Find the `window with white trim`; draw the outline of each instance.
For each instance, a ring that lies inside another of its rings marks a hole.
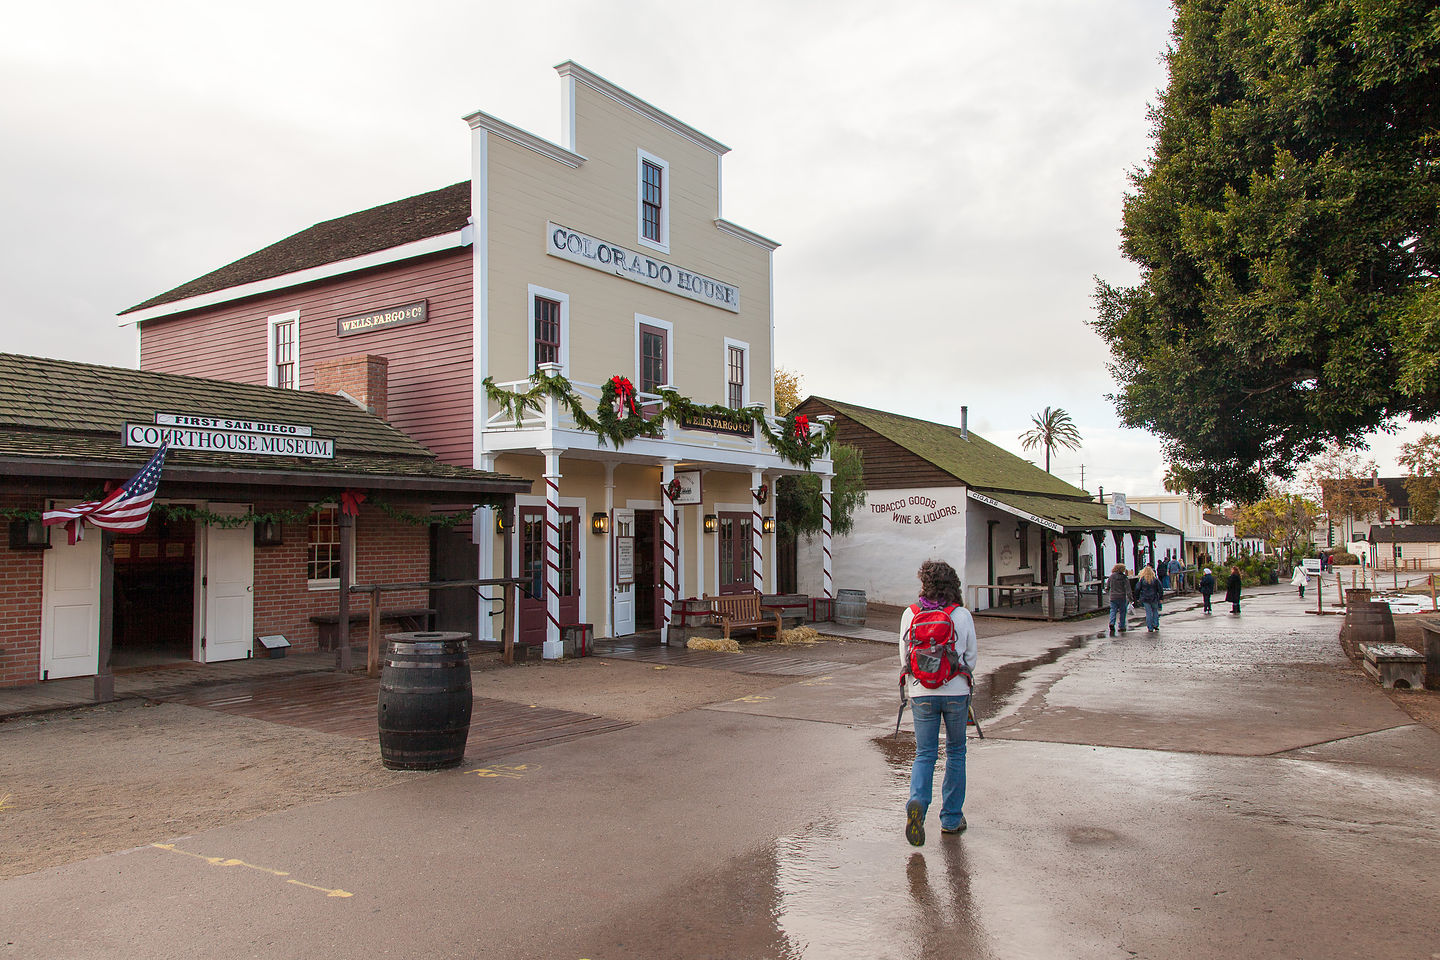
[[[294,312],[269,317],[267,325],[267,385],[289,389],[299,389],[299,312]]]
[[[662,385],[668,384],[668,331],[662,328],[641,322],[639,329],[640,362],[639,377],[639,391],[649,393],[657,393]]]
[[[724,404],[732,409],[740,409],[750,403],[749,352],[747,343],[726,337],[724,341]]]
[[[307,527],[307,585],[311,588],[338,588],[340,572],[340,539],[338,506],[331,504],[318,507],[310,516]]]
[[[528,288],[529,293],[530,364],[530,372],[534,373],[540,364],[559,363],[564,374],[568,372],[569,298],[566,294],[530,284]]]
[[[669,252],[669,173],[667,162],[642,150],[637,150],[637,197],[638,239],[640,243],[663,252]]]

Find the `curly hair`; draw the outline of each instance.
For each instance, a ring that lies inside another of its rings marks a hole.
[[[918,571],[921,596],[933,602],[939,602],[947,605],[956,604],[963,606],[963,593],[957,573],[951,565],[943,561],[931,560],[923,562]]]

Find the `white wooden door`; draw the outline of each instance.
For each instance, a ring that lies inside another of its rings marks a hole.
[[[41,679],[50,679],[95,675],[98,671],[99,589],[102,533],[98,528],[89,527],[86,538],[73,546],[68,544],[62,527],[52,528],[52,548],[45,551],[42,579]]]
[[[634,558],[635,511],[631,509],[617,509],[613,511],[613,539],[615,582],[612,586],[614,601],[614,623],[613,632],[616,637],[634,634],[636,626],[635,588],[633,582]],[[630,579],[629,583],[621,583],[621,579]]]
[[[205,558],[203,579],[204,609],[201,660],[208,663],[249,657],[253,649],[253,525],[247,524],[229,529],[211,524],[205,528]],[[249,511],[249,505],[211,504],[208,509],[215,514],[243,514]]]

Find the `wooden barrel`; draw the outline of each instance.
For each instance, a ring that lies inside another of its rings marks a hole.
[[[1370,602],[1372,591],[1366,588],[1357,587],[1345,590],[1345,596],[1347,605],[1354,604],[1361,604]]]
[[[865,591],[841,589],[837,591],[833,619],[838,624],[857,626],[862,626],[866,623],[867,603]]]
[[[1392,612],[1386,602],[1369,601],[1362,604],[1352,604],[1347,608],[1346,623],[1347,636],[1350,643],[1357,646],[1365,644],[1395,643],[1395,629]]]
[[[387,649],[382,668],[378,702],[379,737],[383,766],[396,770],[434,770],[457,766],[463,761],[473,704],[472,685],[467,645],[469,634],[457,632],[419,632],[387,635]]]

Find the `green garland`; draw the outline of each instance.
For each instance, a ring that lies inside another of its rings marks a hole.
[[[227,529],[232,529],[255,523],[306,523],[319,509],[319,505],[300,510],[273,510],[262,512],[250,510],[242,514],[217,514],[206,509],[183,505],[154,503],[150,513],[159,521],[193,521],[199,524]],[[470,521],[475,511],[483,508],[503,506],[499,500],[491,499],[472,505],[470,509],[440,514],[422,514],[405,511],[384,500],[370,496],[365,503],[378,509],[392,519],[417,526],[437,525],[448,529]],[[20,508],[0,508],[0,521],[24,520],[28,522],[42,519],[43,510]],[[333,499],[338,502],[338,495]]]
[[[488,376],[483,382],[488,398],[514,419],[516,427],[522,426],[525,410],[541,411],[541,399],[549,395],[561,403],[579,428],[595,434],[602,444],[609,443],[618,449],[626,442],[640,436],[660,437],[666,421],[680,425],[706,417],[718,417],[751,428],[757,425],[776,454],[784,461],[808,468],[814,460],[828,450],[835,437],[835,423],[825,424],[819,433],[796,436],[794,413],[784,416],[780,431],[773,429],[763,411],[751,408],[736,410],[725,406],[697,404],[673,390],[661,390],[661,408],[649,418],[636,411],[622,417],[615,414],[616,387],[614,377],[604,382],[594,418],[586,412],[568,380],[561,376],[538,371],[529,378],[531,388],[521,393],[501,388]]]

